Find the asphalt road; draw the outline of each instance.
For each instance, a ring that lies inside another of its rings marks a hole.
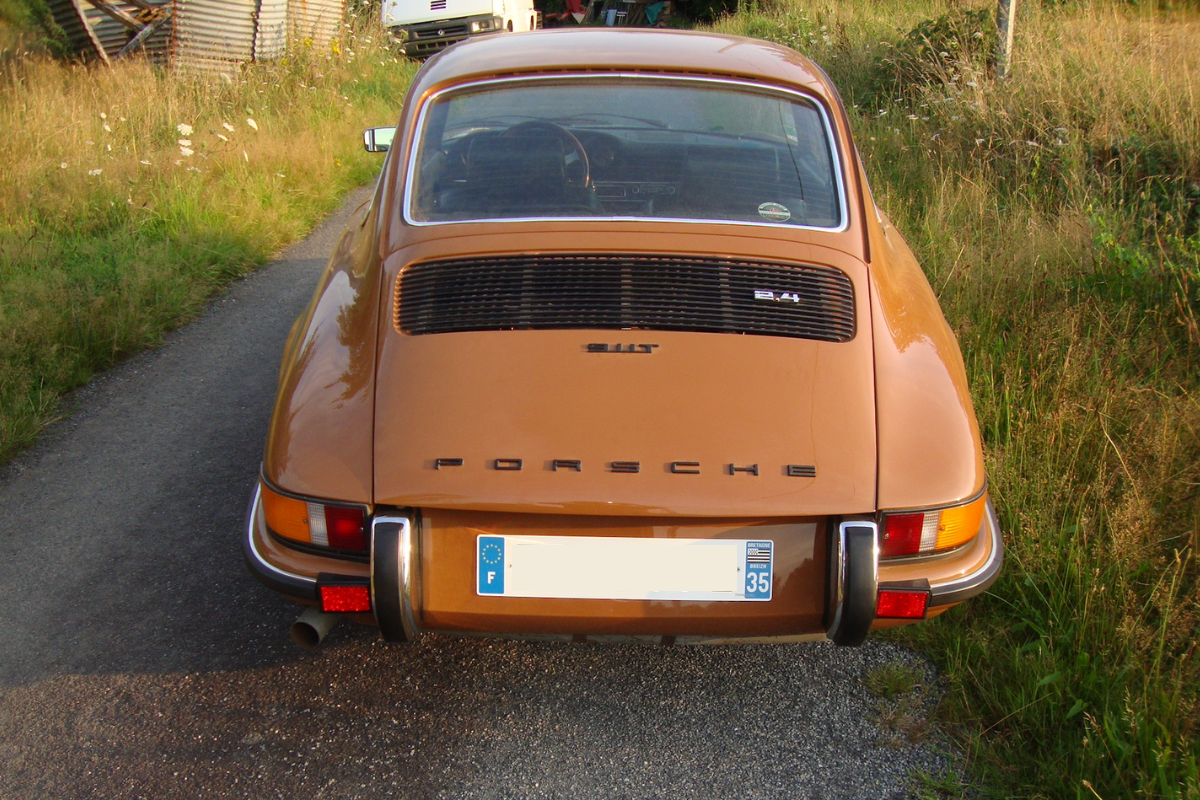
[[[73,414],[47,432],[40,444],[0,471],[0,798],[441,798],[886,798],[911,796],[913,770],[941,773],[947,763],[939,735],[922,721],[932,691],[909,718],[871,696],[861,681],[868,670],[894,661],[912,665],[933,686],[932,668],[913,652],[876,640],[857,650],[818,645],[718,647],[527,643],[427,636],[412,646],[385,646],[370,629],[343,623],[315,654],[297,650],[286,635],[296,609],[255,582],[241,562],[239,528],[261,455],[282,345],[292,322],[305,305],[348,212],[348,205],[308,239],[213,303],[201,319],[98,379],[72,397]]]

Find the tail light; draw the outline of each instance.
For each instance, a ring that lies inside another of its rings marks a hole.
[[[987,500],[986,492],[968,503],[944,508],[910,512],[883,512],[880,554],[882,558],[930,554],[956,547],[972,539],[977,533],[981,524]]]
[[[306,500],[284,495],[272,489],[264,483],[262,487],[262,500],[268,528],[280,537],[300,543],[349,551],[366,552],[368,548],[367,535],[367,513],[365,507],[353,505],[337,505],[315,500]]]

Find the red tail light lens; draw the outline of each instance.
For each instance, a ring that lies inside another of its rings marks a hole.
[[[329,613],[344,613],[367,612],[371,610],[369,587],[364,585],[356,586],[320,586],[320,594],[322,611]]]
[[[351,550],[367,550],[365,516],[362,508],[354,508],[325,506],[324,511],[329,547]]]
[[[881,557],[891,557],[903,555],[915,554],[920,552],[921,536],[924,520],[924,513],[889,515],[886,519],[880,549]]]
[[[926,613],[929,596],[927,591],[917,590],[880,589],[878,593],[876,613],[876,618],[887,619],[923,619]]]

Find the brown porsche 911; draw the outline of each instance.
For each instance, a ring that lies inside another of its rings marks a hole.
[[[986,590],[1000,569],[1004,543],[988,498],[980,440],[958,345],[917,262],[873,200],[837,92],[817,66],[791,49],[749,39],[702,33],[591,29],[513,34],[463,42],[426,63],[405,98],[398,126],[366,131],[367,149],[387,152],[373,199],[356,211],[286,347],[261,473],[248,516],[243,547],[250,568],[266,585],[310,607],[292,632],[313,645],[340,614],[377,625],[387,641],[410,640],[421,632],[695,642],[830,640],[858,645],[872,628],[925,619]]]

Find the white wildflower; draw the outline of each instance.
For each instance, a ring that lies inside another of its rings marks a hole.
[[[888,114],[888,110],[887,109],[883,109],[879,111],[879,116],[884,116]]]
[[[106,123],[102,125],[104,132],[111,132],[111,130],[110,126]]]
[[[123,116],[118,118],[120,122],[125,122],[127,121],[125,117],[124,118]]]
[[[85,143],[88,145],[95,145],[95,142],[91,140],[87,140]]]
[[[254,119],[248,117],[246,120],[247,125],[249,125],[253,130],[258,131],[258,125]]]
[[[286,177],[284,174],[280,173],[275,173],[276,177],[280,178],[284,178]]]
[[[132,206],[134,204],[132,199],[131,196],[127,196],[126,201],[127,204]]]
[[[112,151],[112,147],[111,143],[107,143],[109,144],[106,144],[106,149],[109,153],[110,152]]]
[[[982,138],[977,138],[976,137],[975,142],[976,145],[980,145],[984,143],[986,139]]]
[[[918,116],[915,114],[910,114],[909,116],[908,114],[908,119],[913,120],[917,120]]]
[[[190,166],[186,169],[189,171],[197,173],[200,173],[200,169],[194,166]]]
[[[180,146],[185,147],[190,147],[192,143],[190,139],[181,138],[177,140],[177,141]]]
[[[173,163],[175,164],[173,165],[180,166],[182,163],[182,161],[178,159],[176,159]]]
[[[217,135],[216,133],[217,138],[223,142],[227,142],[229,141],[227,137],[223,135],[218,133]]]
[[[88,171],[88,176],[97,176],[101,174],[103,170],[99,168],[95,168],[97,169],[92,169]]]
[[[106,120],[108,115],[104,112],[100,112],[99,116],[102,120]]]
[[[978,85],[976,82],[972,81],[968,81],[965,85],[969,87],[977,87]]]
[[[184,146],[180,146],[180,151],[181,155],[185,157],[189,157],[194,154],[194,150],[188,147]]]
[[[146,160],[140,160],[139,162],[140,164],[149,166],[152,165],[150,161]]]
[[[245,160],[247,164],[249,162],[248,155],[245,150],[243,150],[243,154],[244,160]]]
[[[61,162],[59,166],[60,166],[60,169],[67,169],[69,165],[68,164],[67,162]]]
[[[190,136],[193,132],[193,127],[185,123],[179,123],[176,127],[180,135],[185,137]]]
[[[227,122],[222,122],[222,126],[226,131],[230,132],[234,132],[235,128]]]

